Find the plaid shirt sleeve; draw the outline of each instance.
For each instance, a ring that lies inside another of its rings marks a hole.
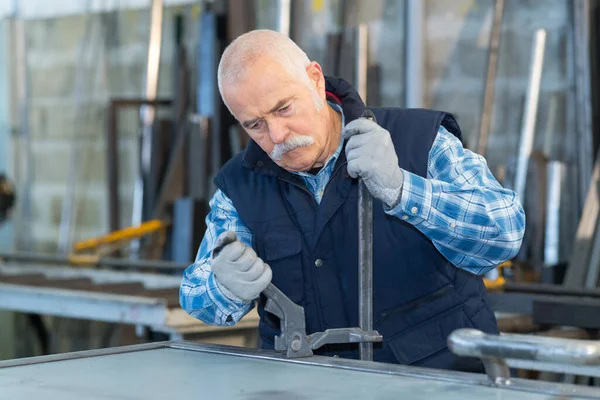
[[[218,284],[211,270],[210,261],[210,254],[219,235],[227,230],[234,231],[237,235],[239,240],[248,246],[252,246],[252,235],[249,229],[243,224],[230,199],[222,191],[217,190],[209,202],[211,210],[205,219],[207,229],[198,251],[195,263],[188,267],[184,272],[180,289],[180,305],[190,315],[208,324],[224,326],[234,325],[254,307],[254,302],[243,302],[235,299],[233,295],[227,296]]]
[[[386,212],[412,224],[431,240],[440,253],[456,266],[476,274],[484,274],[517,254],[521,245],[525,228],[525,215],[519,199],[513,191],[503,188],[492,175],[483,157],[463,148],[462,143],[442,126],[430,151],[428,164],[427,179],[405,171],[400,204]]]

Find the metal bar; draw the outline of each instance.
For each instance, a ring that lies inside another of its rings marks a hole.
[[[159,99],[133,98],[112,98],[109,103],[119,108],[124,107],[139,107],[144,105],[153,106],[171,106],[173,102],[171,99],[167,99],[163,98]]]
[[[533,146],[539,96],[542,74],[545,48],[546,34],[546,30],[540,29],[535,32],[534,43],[529,75],[529,85],[527,90],[524,114],[521,132],[521,142],[519,148],[519,153],[515,184],[515,190],[522,201],[524,201],[527,172],[529,159]]]
[[[59,255],[47,254],[38,254],[23,252],[16,252],[14,253],[0,253],[0,260],[8,261],[61,264],[66,265],[78,265],[83,264],[101,266],[125,268],[138,269],[151,269],[177,271],[181,271],[189,266],[189,264],[174,263],[169,261],[149,260],[131,260],[116,258],[102,258],[92,259],[87,263],[81,263],[75,258],[67,257]]]
[[[360,178],[358,190],[358,232],[359,242],[358,257],[359,263],[358,267],[359,303],[359,328],[365,332],[370,332],[373,328],[372,302],[373,282],[372,276],[373,272],[373,256],[372,252],[373,240],[373,200],[371,194],[362,180]],[[368,29],[366,24],[359,24],[357,31],[356,69],[356,86],[360,96],[366,104],[367,98],[368,36]],[[373,342],[360,342],[359,347],[360,360],[373,361]],[[374,120],[374,115],[370,112],[363,115]]]
[[[278,32],[279,32],[289,37],[291,32],[290,30],[291,24],[291,0],[278,0],[278,18],[277,22]]]
[[[566,287],[562,285],[540,284],[529,284],[507,282],[502,289],[507,293],[520,292],[530,294],[543,294],[555,296],[591,297],[600,298],[600,289],[582,289]]]
[[[596,226],[594,237],[588,264],[584,283],[584,287],[588,289],[592,289],[597,288],[598,284],[598,280],[600,271],[600,222]]]
[[[0,264],[0,273],[3,277],[18,276],[22,277],[42,275],[48,279],[77,279],[85,278],[90,280],[96,285],[104,285],[134,283],[142,284],[145,290],[174,289],[178,289],[181,282],[181,276],[152,273],[146,273],[88,269],[84,269],[68,267],[31,266],[27,265],[5,264]]]
[[[600,342],[571,339],[563,339],[515,334],[497,335],[486,334],[478,330],[472,329],[459,329],[450,334],[448,339],[449,347],[453,353],[461,356],[470,357],[505,359],[513,359],[544,362],[559,364],[595,366],[600,365]]]
[[[32,210],[31,189],[33,178],[33,162],[29,124],[29,102],[30,82],[27,55],[27,44],[25,26],[25,21],[20,12],[19,3],[15,1],[14,35],[14,57],[15,63],[13,64],[16,86],[16,94],[17,113],[19,131],[17,137],[19,145],[16,152],[15,179],[19,196],[20,207],[17,207],[16,224],[15,223],[16,248],[22,251],[30,251],[33,245],[32,240]]]
[[[367,24],[360,24],[357,29],[357,39],[356,44],[357,48],[355,53],[356,73],[356,84],[355,86],[359,95],[366,105],[368,101],[367,96],[367,81],[368,59],[368,28]]]
[[[108,106],[107,115],[106,138],[106,155],[108,204],[109,212],[109,230],[112,232],[118,230],[120,226],[119,191],[119,166],[118,143],[118,136],[117,131],[118,127],[117,112],[117,104],[112,100]]]
[[[152,99],[130,98],[112,98],[108,105],[107,116],[106,139],[107,188],[109,209],[109,230],[113,232],[120,229],[119,186],[119,161],[118,144],[119,140],[118,127],[118,112],[120,108],[127,107],[138,107],[143,105],[162,106],[170,106],[173,100],[167,99]]]
[[[424,106],[425,101],[424,90],[424,56],[423,54],[425,46],[423,45],[425,4],[422,0],[405,0],[405,24],[406,28],[405,35],[405,74],[404,78],[405,86],[405,108],[419,108]]]
[[[600,368],[595,366],[568,365],[553,363],[539,362],[526,360],[508,359],[506,361],[509,367],[517,369],[542,371],[566,374],[580,375],[594,377],[600,377]]]
[[[564,286],[578,288],[583,286],[587,272],[590,256],[592,251],[591,247],[600,212],[600,205],[598,197],[598,190],[600,187],[600,152],[599,150],[594,166],[591,183],[590,183],[584,207],[577,230],[576,237],[570,261],[564,279]]]
[[[10,122],[11,86],[11,82],[9,66],[10,55],[9,53],[10,29],[10,24],[9,20],[0,21],[0,124],[0,175],[4,172],[9,176],[13,176],[14,163],[13,159],[11,131],[10,127],[14,125]],[[14,242],[14,226],[10,219],[0,222],[0,251],[7,251],[11,250]],[[9,320],[8,316],[0,317],[1,320],[8,324]],[[0,336],[5,337],[9,335],[2,335],[2,323],[0,323]],[[0,352],[6,354],[1,347]],[[8,351],[10,355],[11,350]]]
[[[561,194],[562,183],[565,170],[565,165],[559,161],[550,161],[547,165],[547,194],[546,221],[544,247],[544,264],[547,266],[553,266],[559,263],[559,252],[560,216]]]
[[[532,316],[534,323],[545,325],[569,326],[588,329],[600,329],[600,301],[597,299],[575,298],[548,298],[543,300],[539,299],[533,302]]]
[[[591,179],[593,158],[592,135],[592,126],[590,60],[590,0],[573,0],[572,4],[573,14],[573,46],[575,91],[575,116],[576,134],[578,147],[577,156],[579,185],[581,189],[581,200],[583,200]]]
[[[151,106],[143,106],[140,112],[143,124],[141,137],[140,172],[134,184],[132,223],[133,226],[140,225],[144,218],[144,200],[148,195],[146,185],[146,181],[151,171],[153,140],[152,142],[152,128],[155,117],[155,109]],[[157,94],[160,60],[163,17],[163,0],[152,0],[148,52],[146,76],[145,89],[145,97],[151,100],[155,99]],[[134,240],[131,244],[130,257],[134,259],[139,258],[140,245],[140,240]]]
[[[505,0],[495,0],[494,17],[490,37],[486,80],[481,118],[479,129],[477,148],[478,154],[484,156],[487,150],[489,134],[491,127],[496,76],[498,67],[498,54],[500,42],[502,21],[505,7]]]
[[[151,350],[169,347],[168,342],[155,342],[149,343],[139,344],[109,348],[89,350],[57,354],[25,358],[12,360],[0,361],[0,368],[6,368],[46,363],[51,362],[74,360],[78,359],[117,354],[121,354],[131,352],[135,352]]]
[[[128,296],[71,290],[46,288],[0,283],[0,308],[13,311],[51,315],[71,318],[88,319],[99,321],[150,326],[157,325],[164,325],[166,321],[167,305],[163,299],[132,296]]]

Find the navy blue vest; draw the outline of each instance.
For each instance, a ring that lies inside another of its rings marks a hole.
[[[320,204],[316,202],[301,178],[277,166],[253,141],[246,149],[225,164],[215,179],[215,183],[232,201],[242,220],[252,231],[256,253],[272,267],[274,284],[295,302],[304,307],[308,334],[333,328],[358,326],[358,270],[357,181],[347,175],[345,151],[341,152]],[[476,328],[491,333],[498,333],[497,324],[480,277],[458,269],[446,260],[419,230],[398,218],[385,214],[381,201],[375,199],[373,205],[374,234],[373,243],[373,327],[383,335],[384,341],[374,345],[374,361],[461,370],[481,371],[480,362],[470,359],[460,359],[449,352],[446,341],[452,331],[459,328]],[[372,108],[379,124],[390,132],[398,156],[400,168],[426,178],[429,152],[441,123],[461,140],[460,129],[451,115],[436,111],[389,108]],[[347,123],[361,116],[365,106],[354,89],[342,79],[327,78],[327,91],[341,103]],[[279,333],[279,320],[264,310],[265,299],[262,295],[257,305],[261,318],[259,329],[263,348],[273,348],[273,336]],[[357,344],[327,345],[316,353],[357,359]]]

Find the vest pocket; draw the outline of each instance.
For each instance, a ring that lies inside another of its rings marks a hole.
[[[447,347],[447,338],[454,330],[462,328],[472,328],[473,325],[464,311],[464,306],[461,303],[437,316],[422,323],[397,334],[387,340],[389,346],[399,363],[407,365],[415,364],[433,355],[436,355],[420,365],[437,368],[452,368],[452,364],[460,358],[451,354]],[[436,360],[443,363],[440,366]]]
[[[380,313],[379,319],[374,323],[377,325],[384,321],[386,319],[395,315],[407,313],[420,307],[436,300],[446,295],[453,290],[454,286],[453,284],[449,284],[437,290],[424,296],[418,298],[401,305],[401,306],[386,310]]]
[[[301,251],[302,249],[301,236],[299,232],[290,230],[283,231],[271,230],[265,236],[263,240],[263,259],[271,268],[273,274],[272,283],[276,286],[294,302],[299,303],[303,298],[303,280]]]

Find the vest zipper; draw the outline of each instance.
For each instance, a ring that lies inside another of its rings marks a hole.
[[[416,299],[396,308],[391,309],[381,312],[378,319],[375,323],[376,324],[383,322],[383,320],[391,316],[407,312],[420,306],[426,304],[435,300],[442,297],[454,288],[454,284],[449,284],[432,293],[423,297]]]

